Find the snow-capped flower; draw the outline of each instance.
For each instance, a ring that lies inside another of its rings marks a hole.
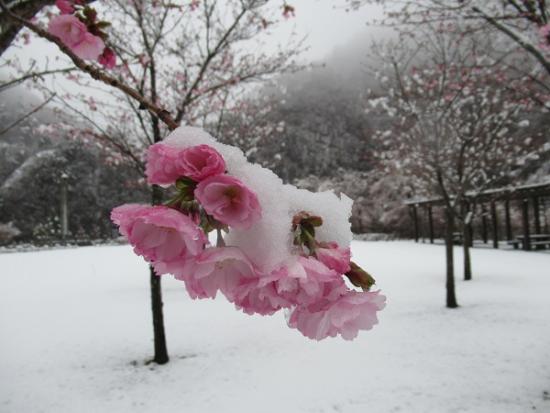
[[[226,166],[223,157],[213,147],[206,145],[199,145],[187,148],[180,152],[177,159],[177,165],[184,175],[196,181],[201,181],[211,176],[223,174],[225,171]]]
[[[339,334],[346,340],[353,340],[357,335],[359,330],[368,330],[378,323],[377,312],[385,308],[385,297],[377,292],[365,292],[349,291],[334,301],[319,302],[306,307],[299,306],[292,311],[288,323],[290,327],[298,329],[302,334],[311,339],[320,340],[329,337],[334,337]]]
[[[225,173],[225,162],[220,154],[213,147],[206,145],[199,145],[183,149],[177,148],[162,143],[158,143],[151,146],[148,151],[148,155],[146,173],[148,178],[148,182],[152,184],[166,185],[173,184],[178,178],[187,177],[195,181],[200,181],[211,176]]]
[[[150,206],[135,204],[126,204],[113,209],[111,216],[112,221],[119,226],[120,233],[125,236],[133,247],[135,253],[142,256],[153,265],[157,274],[173,273],[184,266],[189,259],[198,256],[203,250],[207,242],[204,232],[187,216],[173,209],[163,206]]]
[[[103,51],[105,46],[103,40],[99,37],[94,35],[89,32],[85,24],[80,21],[77,17],[68,14],[64,14],[53,18],[49,21],[48,31],[57,37],[81,59],[95,60],[100,56]]]
[[[195,196],[207,213],[222,223],[231,227],[239,229],[248,229],[261,218],[261,208],[256,194],[252,191],[238,179],[227,175],[212,176],[200,182],[195,189]]]

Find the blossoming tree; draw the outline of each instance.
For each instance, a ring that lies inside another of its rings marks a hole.
[[[550,111],[550,104],[547,99],[541,98],[541,94],[547,96],[550,90],[550,3],[545,0],[536,1],[526,0],[490,0],[482,2],[474,0],[407,0],[403,1],[385,0],[349,0],[348,3],[355,8],[367,4],[375,3],[384,5],[385,10],[384,17],[380,23],[396,28],[400,31],[413,31],[422,26],[437,24],[441,27],[459,29],[462,36],[471,38],[487,36],[494,39],[494,47],[491,52],[495,60],[495,67],[515,73],[509,80],[511,87],[523,87],[526,95],[543,108]],[[531,82],[531,87],[525,88],[526,81]]]
[[[521,89],[505,88],[501,84],[509,84],[510,73],[496,68],[490,55],[490,40],[460,36],[461,30],[441,30],[441,24],[426,24],[411,37],[403,37],[401,43],[375,49],[377,57],[384,63],[379,73],[381,91],[369,101],[369,108],[389,115],[388,130],[379,130],[378,137],[384,147],[380,153],[386,162],[412,180],[419,194],[443,197],[446,212],[447,278],[447,306],[454,309],[458,304],[455,296],[452,239],[454,222],[458,220],[464,235],[465,280],[472,278],[469,248],[469,228],[475,208],[475,195],[497,184],[508,184],[518,171],[521,163],[536,155],[543,142],[542,137],[522,126],[536,108],[532,100],[526,99]]]
[[[368,291],[373,282],[371,277],[350,260],[348,237],[340,234],[340,244],[316,227],[349,233],[348,217],[344,212],[333,217],[328,210],[325,219],[311,213],[317,204],[295,205],[301,194],[288,195],[286,204],[273,198],[281,188],[288,193],[293,192],[276,180],[269,197],[262,189],[275,175],[250,165],[236,149],[219,146],[212,138],[186,128],[176,129],[172,145],[159,143],[181,123],[197,125],[205,124],[235,102],[245,83],[260,80],[271,74],[297,68],[294,58],[300,50],[300,44],[292,42],[285,48],[270,53],[263,51],[262,39],[276,22],[275,9],[264,0],[218,2],[214,0],[181,2],[112,0],[93,7],[81,0],[56,0],[57,12],[31,21],[20,15],[11,3],[0,2],[4,15],[33,33],[56,44],[79,70],[69,74],[75,89],[56,101],[88,124],[84,132],[79,126],[73,135],[99,144],[121,160],[132,162],[140,170],[145,171],[152,188],[152,206],[129,205],[114,209],[112,218],[139,254],[151,264],[151,291],[155,340],[155,363],[168,362],[163,322],[159,274],[170,273],[183,280],[192,298],[213,298],[219,291],[247,313],[271,314],[280,309],[292,311],[289,324],[311,338],[319,339],[339,334],[348,339],[355,337],[359,329],[370,329],[376,322],[376,312],[384,306],[384,296]],[[273,238],[279,255],[266,250],[249,249]],[[284,2],[281,15],[286,19],[294,14],[294,8]],[[333,193],[326,202],[342,212],[340,201]],[[350,290],[343,281],[344,273],[352,284],[364,288],[364,292]],[[206,237],[211,230],[218,233],[217,245],[213,248]],[[195,136],[202,136],[197,145],[188,146]],[[142,160],[149,145],[147,165]],[[165,194],[173,197],[161,205]],[[43,90],[50,92],[51,85],[43,85]],[[253,167],[255,174],[244,173]],[[229,231],[227,239],[220,234]],[[93,96],[85,91],[92,88]]]
[[[38,87],[80,122],[74,122],[71,134],[78,139],[100,146],[117,161],[130,162],[140,171],[144,171],[144,150],[150,145],[163,139],[166,134],[180,123],[201,124],[226,106],[234,103],[244,84],[260,80],[271,74],[297,67],[294,60],[301,49],[299,43],[292,40],[285,49],[264,52],[259,46],[279,19],[289,17],[294,12],[290,5],[278,3],[274,6],[262,0],[219,2],[214,0],[177,2],[163,1],[113,1],[93,2],[94,8],[83,1],[67,1],[59,0],[49,14],[39,14],[32,21],[11,2],[1,1],[3,19],[26,28],[15,40],[16,44],[23,45],[31,33],[56,44],[69,59],[69,79],[75,85],[60,96],[57,90],[66,89],[66,84],[38,83]],[[151,271],[151,291],[155,337],[155,362],[162,363],[168,361],[163,323],[160,279]],[[154,204],[160,203],[163,195],[161,187],[153,186],[152,200]],[[12,67],[25,71],[15,55],[9,62]]]
[[[402,43],[378,50],[378,56],[385,64],[380,73],[380,82],[383,92],[377,97],[370,100],[370,110],[380,111],[390,116],[389,128],[378,132],[378,139],[382,144],[381,157],[404,175],[410,177],[419,194],[442,197],[445,202],[447,259],[447,307],[457,307],[454,288],[453,251],[452,247],[453,223],[458,219],[464,236],[465,280],[472,278],[469,248],[469,227],[475,208],[475,196],[493,185],[510,183],[522,162],[536,155],[543,141],[541,136],[526,136],[530,131],[521,126],[533,110],[532,102],[514,90],[500,87],[509,80],[506,72],[495,70],[491,60],[486,54],[481,40],[457,36],[455,32],[441,31],[437,25],[425,27],[421,34],[417,31],[414,37]]]

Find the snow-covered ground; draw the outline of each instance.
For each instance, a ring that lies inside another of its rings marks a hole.
[[[222,297],[214,301],[194,301],[188,298],[181,284],[167,277],[164,283],[165,313],[171,362],[164,367],[144,364],[152,349],[147,266],[125,246],[92,247],[36,252],[0,254],[0,412],[9,412],[371,412],[550,412],[550,253],[474,249],[474,281],[460,281],[460,252],[457,248],[459,310],[444,309],[444,247],[403,242],[353,242],[354,259],[374,274],[388,299],[388,306],[380,315],[380,324],[351,343],[336,338],[314,343],[287,327],[282,313],[271,317],[248,316],[234,310]]]

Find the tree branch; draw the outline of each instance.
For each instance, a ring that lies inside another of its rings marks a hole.
[[[2,135],[6,133],[22,122],[29,117],[40,110],[50,102],[56,95],[57,94],[52,94],[48,99],[14,122],[5,128],[1,130],[0,131],[0,135]]]
[[[93,65],[85,62],[77,56],[58,38],[45,30],[13,13],[7,8],[3,0],[0,0],[0,8],[13,19],[19,22],[24,26],[28,28],[39,36],[48,40],[58,46],[62,52],[68,56],[78,68],[87,73],[93,78],[117,89],[128,95],[140,103],[140,106],[146,109],[167,125],[170,130],[173,130],[179,126],[177,121],[174,120],[168,111],[158,106],[143,96],[137,91],[114,77],[102,71]]]

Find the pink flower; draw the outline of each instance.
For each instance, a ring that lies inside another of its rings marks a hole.
[[[99,56],[98,61],[99,63],[107,69],[112,69],[115,67],[116,63],[116,56],[112,49],[106,47],[103,52],[101,56]]]
[[[55,4],[62,14],[72,14],[75,10],[73,6],[73,2],[68,0],[56,0]]]
[[[147,154],[146,173],[148,184],[169,185],[174,183],[177,179],[181,177],[176,165],[176,161],[178,154],[178,149],[162,143],[158,143],[149,147]]]
[[[350,291],[335,301],[322,301],[306,307],[299,306],[293,310],[289,320],[289,326],[297,329],[308,338],[319,340],[329,337],[335,337],[338,333],[346,340],[353,340],[357,335],[359,330],[368,330],[378,323],[377,312],[383,309],[385,305],[385,297],[377,292],[366,292]]]
[[[288,308],[292,306],[292,302],[282,296],[277,290],[276,281],[287,275],[286,268],[282,267],[281,269],[275,271],[268,275],[262,275],[254,282],[249,284],[249,288],[246,290],[242,289],[240,294],[235,297],[234,303],[238,309],[242,309],[245,313],[250,314],[270,315],[283,308]]]
[[[90,32],[86,32],[81,42],[73,47],[72,50],[76,55],[82,59],[87,60],[97,60],[102,53],[105,46],[103,41],[100,37],[92,35]]]
[[[173,184],[178,178],[187,177],[195,181],[200,181],[211,176],[224,174],[226,166],[222,156],[213,148],[207,145],[199,145],[183,149],[175,148],[162,143],[158,143],[151,146],[148,151],[148,159],[146,171],[148,182],[152,184],[167,185]]]
[[[227,175],[212,176],[200,182],[195,189],[195,196],[206,212],[222,223],[238,229],[245,229],[249,228],[261,218],[261,208],[257,196],[238,179]]]
[[[340,275],[313,258],[300,257],[295,260],[290,260],[270,274],[261,276],[256,285],[251,285],[250,290],[235,299],[235,304],[249,314],[259,313],[263,315],[272,314],[280,309],[300,305],[308,305],[322,299],[329,300],[334,300],[347,291],[344,281]]]
[[[178,168],[182,171],[183,175],[188,177],[196,181],[201,181],[211,176],[224,174],[226,167],[223,157],[213,148],[207,145],[199,145],[187,148],[180,152],[178,158]]]
[[[192,298],[214,298],[219,290],[226,296],[229,301],[234,301],[237,296],[246,294],[253,285],[257,282],[258,276],[257,272],[253,265],[239,248],[235,247],[217,247],[205,249],[195,260],[189,262],[175,273],[176,278],[184,281],[187,289]]]
[[[51,34],[57,37],[81,59],[85,59],[96,60],[103,51],[105,46],[103,40],[99,37],[92,35],[87,29],[86,25],[73,15],[65,14],[52,18],[49,23],[48,30]]]
[[[319,247],[314,251],[318,259],[329,268],[341,274],[344,274],[350,270],[350,263],[351,255],[350,248],[340,248],[336,242],[331,242],[327,243],[320,243]]]
[[[142,256],[154,266],[157,274],[176,272],[192,257],[196,257],[202,252],[207,241],[205,234],[189,217],[173,209],[162,206],[150,206],[134,204],[127,204],[113,209],[111,216],[112,221],[119,226],[120,233],[126,237],[134,248],[135,253]]]
[[[287,272],[275,282],[277,292],[294,305],[307,305],[328,296],[337,296],[346,290],[344,281],[340,274],[329,268],[321,262],[311,257],[298,257],[294,263],[287,263],[283,271]]]

